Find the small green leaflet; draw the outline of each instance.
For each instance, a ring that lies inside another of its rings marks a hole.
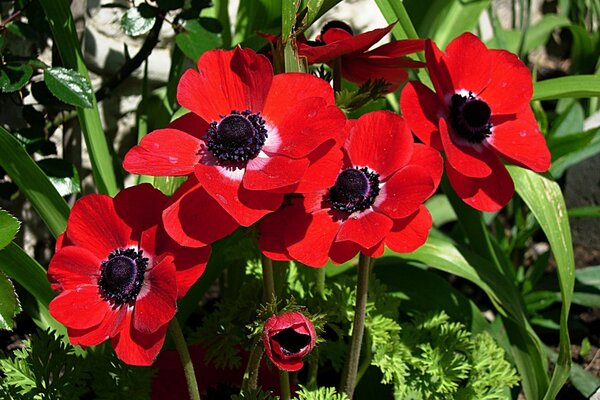
[[[20,226],[20,222],[6,211],[0,209],[0,250],[8,245],[13,239],[18,231]]]
[[[156,18],[155,10],[146,4],[142,4],[136,8],[131,8],[121,17],[121,27],[124,32],[125,33],[130,36],[139,36],[151,30],[155,22]]]
[[[93,93],[91,85],[85,77],[78,72],[74,70],[61,67],[53,67],[44,70],[44,80],[49,90],[59,99],[64,102],[78,107],[87,108],[92,108],[93,102]]]
[[[8,330],[12,330],[14,317],[21,311],[21,307],[13,285],[11,281],[4,274],[0,272],[0,329]]]
[[[32,67],[28,64],[13,63],[9,63],[4,65],[0,65],[0,92],[9,93],[19,90],[27,84],[33,73]]]

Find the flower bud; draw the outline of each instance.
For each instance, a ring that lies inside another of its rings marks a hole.
[[[269,358],[277,368],[287,371],[297,371],[301,369],[303,365],[303,358],[313,349],[316,339],[316,333],[313,324],[305,315],[300,312],[286,312],[279,315],[274,315],[267,320],[263,329],[262,338],[266,353]]]

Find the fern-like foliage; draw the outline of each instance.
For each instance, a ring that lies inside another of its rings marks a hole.
[[[239,395],[233,395],[230,400],[278,400],[280,396],[274,396],[271,391],[264,391],[260,388],[254,389],[242,390]]]
[[[300,385],[299,389],[296,393],[296,397],[293,399],[300,400],[349,400],[349,397],[344,393],[338,393],[335,388],[327,387],[322,387],[314,390],[310,390]]]

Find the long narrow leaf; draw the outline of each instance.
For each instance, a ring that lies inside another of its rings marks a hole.
[[[571,97],[578,98],[595,97],[600,96],[600,77],[596,75],[578,75],[574,76],[568,76],[539,81],[534,84],[534,91],[532,100],[541,100],[565,98]]]
[[[113,196],[118,192],[118,186],[115,171],[113,167],[112,158],[101,123],[95,96],[92,95],[92,108],[86,108],[76,107],[83,134],[90,156],[94,179],[98,192]],[[74,22],[69,7],[70,2],[66,0],[41,0],[40,3],[45,13],[53,34],[54,42],[57,47],[65,67],[73,69],[80,73],[90,83],[88,70],[84,62],[80,49],[81,45],[77,37]]]
[[[515,183],[516,190],[530,209],[540,224],[548,239],[557,264],[558,276],[562,302],[560,321],[560,347],[558,360],[548,390],[545,395],[544,399],[554,399],[568,377],[571,363],[569,334],[568,329],[568,316],[573,294],[575,272],[572,242],[567,210],[560,188],[555,182],[548,178],[525,169],[510,165],[509,171]]]
[[[36,210],[51,232],[56,237],[66,229],[66,222],[70,211],[69,207],[65,201],[59,194],[48,178],[14,137],[7,131],[0,127],[0,164],[19,188],[22,193],[29,199]]]

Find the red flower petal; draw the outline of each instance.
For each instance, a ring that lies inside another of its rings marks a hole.
[[[151,365],[157,356],[164,342],[168,325],[166,324],[156,331],[150,334],[145,334],[134,329],[132,321],[132,313],[127,313],[127,317],[123,323],[123,328],[119,334],[111,340],[115,352],[119,359],[130,365],[147,366]]]
[[[419,143],[415,143],[413,149],[413,155],[409,165],[417,165],[422,167],[429,171],[430,175],[434,182],[435,188],[438,188],[443,172],[444,161],[439,152],[428,146]]]
[[[403,119],[398,115],[388,111],[376,111],[365,114],[353,123],[349,123],[349,135],[345,147],[353,166],[367,166],[380,175],[380,180],[384,180],[390,175],[409,162],[413,151],[413,142],[411,133]]]
[[[178,299],[183,298],[187,292],[196,282],[201,276],[205,270],[211,253],[211,247],[207,246],[206,247],[196,248],[182,248],[176,256],[175,263],[176,266],[177,294]]]
[[[342,167],[343,153],[336,143],[331,140],[322,145],[308,156],[310,163],[309,167],[297,186],[293,191],[297,193],[303,193],[316,192],[331,187],[334,183]]]
[[[198,61],[198,71],[192,70],[187,70],[180,79],[177,91],[177,97],[179,104],[195,113],[209,123],[220,120],[222,115],[229,114],[232,110],[243,111],[247,109],[257,112],[262,110],[271,82],[273,75],[271,64],[265,56],[256,54],[253,50],[237,47],[233,50],[211,50],[203,54]]]
[[[282,156],[267,156],[263,157],[260,155],[247,162],[246,170],[242,183],[244,188],[250,190],[272,190],[298,183],[308,168],[309,161],[306,157],[298,160]]]
[[[53,317],[62,324],[75,329],[84,329],[98,325],[105,317],[108,313],[113,312],[109,303],[102,298],[97,285],[81,285],[73,290],[66,290],[62,292],[50,302],[49,307],[50,312]]]
[[[198,163],[199,159],[198,153],[201,147],[202,142],[198,139],[188,134],[178,130],[166,128],[154,131],[143,137],[139,145],[135,146],[129,150],[125,157],[123,168],[131,173],[142,174],[154,176],[176,176],[187,175],[193,172],[194,165]]]
[[[352,241],[363,247],[369,248],[375,245],[382,240],[392,227],[393,223],[391,219],[380,213],[370,210],[365,210],[356,216],[352,215],[342,223],[342,226],[336,237],[336,241],[342,242],[345,241]]]
[[[341,222],[334,221],[328,210],[324,210],[311,214],[305,214],[300,207],[293,206],[294,213],[290,217],[290,226],[294,226],[294,230],[288,230],[285,235],[287,249],[292,258],[304,264],[314,267],[320,267],[326,264],[328,258],[328,254],[332,243],[341,226]]]
[[[418,138],[428,145],[432,146],[438,150],[442,150],[442,147],[438,125],[437,125],[440,118],[446,117],[448,112],[444,104],[440,102],[436,94],[420,82],[414,81],[410,81],[401,92],[400,103],[403,116],[409,126]]]
[[[65,290],[75,289],[82,285],[97,285],[100,273],[101,264],[102,260],[88,250],[84,248],[73,246],[67,246],[58,251],[51,260],[48,270],[48,276],[51,281],[59,284],[58,289]]]
[[[120,219],[128,225],[132,230],[132,238],[139,238],[143,231],[161,222],[161,214],[168,200],[168,197],[148,183],[144,183],[121,191],[115,196],[114,201],[115,210]]]
[[[487,211],[491,212],[499,210],[510,201],[514,192],[514,184],[504,165],[499,160],[495,160],[492,166],[492,172],[488,177],[482,178],[473,178],[462,175],[446,161],[446,173],[451,184],[458,196],[466,203],[472,207],[481,211]]]
[[[78,329],[68,328],[68,334],[70,342],[74,345],[89,346],[95,346],[116,335],[122,328],[123,322],[127,313],[131,313],[126,305],[107,313],[105,317],[99,325],[86,329]]]
[[[147,334],[154,332],[171,320],[175,314],[176,309],[177,287],[175,271],[175,267],[172,256],[165,256],[158,264],[149,268],[145,275],[143,286],[136,300],[133,313],[133,326],[137,331]]]
[[[283,194],[258,191],[251,191],[243,188],[239,177],[241,170],[232,172],[222,167],[198,165],[196,168],[196,176],[202,185],[211,196],[242,226],[249,226],[253,224],[265,215],[278,209],[283,201]]]
[[[166,231],[174,240],[183,246],[196,247],[203,247],[226,236],[235,230],[239,225],[202,187],[193,175],[181,186],[173,196],[172,203],[163,211],[163,222]]]
[[[440,135],[447,161],[452,167],[465,176],[480,178],[488,176],[492,173],[490,165],[497,158],[491,150],[480,144],[471,143],[454,133],[450,134],[445,119],[441,118],[439,122]]]
[[[355,36],[350,36],[340,41],[338,35],[337,40],[332,43],[327,43],[323,46],[312,46],[299,44],[299,54],[307,58],[308,64],[320,63],[324,63],[335,59],[343,55],[363,52],[372,46],[384,37],[388,33],[389,33],[395,24],[392,24],[387,27],[365,32]]]
[[[544,136],[540,132],[535,120],[532,115],[530,120],[523,118],[517,118],[516,120],[505,122],[493,127],[491,136],[486,140],[500,155],[500,156],[514,164],[520,165],[538,172],[546,171],[550,167],[551,159],[551,155],[546,144]]]
[[[206,121],[199,116],[191,112],[189,112],[174,120],[167,125],[167,128],[175,130],[184,132],[198,139],[202,140],[206,133],[208,129],[209,125]]]
[[[490,83],[492,75],[491,73],[493,65],[491,55],[486,46],[473,34],[466,32],[461,35],[447,45],[443,61],[448,69],[452,81],[452,85],[455,91],[462,89],[473,92],[476,96],[483,91]]]
[[[266,216],[260,223],[259,230],[259,246],[262,252],[265,256],[275,260],[283,261],[292,259],[289,254],[285,245],[284,233],[288,230],[289,223],[287,214],[292,211],[290,206],[284,206],[284,208]],[[301,205],[296,206],[300,207]]]
[[[83,197],[75,203],[72,209],[68,220],[66,233],[70,241],[76,245],[87,249],[92,252],[95,256],[103,260],[107,258],[112,251],[119,248],[126,248],[136,243],[131,239],[132,229],[123,222],[116,212],[114,206],[113,199],[105,195],[95,194],[91,194]]]
[[[419,166],[408,165],[397,172],[386,182],[382,185],[381,190],[373,206],[374,210],[381,212],[393,219],[404,218],[414,213],[424,201],[432,195],[436,191],[436,186],[428,170]],[[364,247],[372,247],[376,242],[369,245],[364,245]]]
[[[385,243],[391,250],[401,253],[406,253],[414,251],[426,242],[432,223],[432,219],[430,214],[425,206],[421,205],[418,211],[409,217],[394,221],[394,224],[389,234],[386,236]]]
[[[361,85],[369,81],[373,82],[378,79],[383,79],[389,84],[386,88],[386,93],[392,92],[399,88],[400,85],[408,79],[408,73],[402,68],[421,67],[421,63],[414,61],[410,61],[398,62],[393,59],[384,59],[364,55],[362,56],[349,57],[342,62],[342,76],[349,81]],[[394,61],[390,64],[388,61]]]
[[[425,55],[430,78],[434,87],[440,103],[445,103],[445,96],[448,94],[454,94],[455,90],[453,84],[453,82],[447,67],[443,60],[444,55],[433,41],[427,38],[425,45]]]
[[[365,53],[367,56],[378,56],[390,58],[396,58],[404,56],[424,50],[426,41],[423,39],[409,39],[405,40],[396,40],[378,47]]]
[[[516,55],[504,50],[488,50],[492,63],[492,68],[491,72],[492,78],[491,82],[479,95],[490,107],[494,114],[512,114],[524,106],[528,107],[533,91],[533,85],[530,71],[526,66]]]
[[[340,242],[336,241],[332,245],[329,252],[329,256],[334,264],[341,264],[346,262],[350,260],[357,255],[360,250],[360,246],[353,242],[347,241]]]

